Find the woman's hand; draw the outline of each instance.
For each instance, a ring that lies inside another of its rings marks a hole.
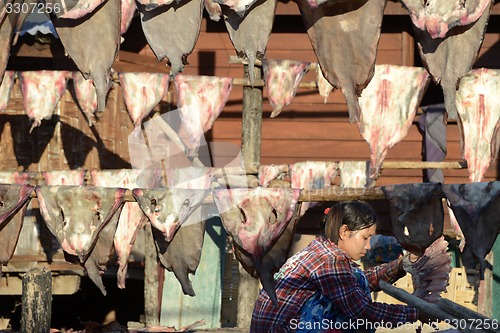
[[[399,258],[398,259],[398,265],[400,273],[406,272],[404,267],[406,266],[410,266],[417,261],[420,257],[412,253],[409,252]]]

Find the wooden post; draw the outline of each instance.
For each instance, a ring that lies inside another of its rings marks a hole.
[[[51,271],[45,268],[35,268],[28,271],[22,278],[22,312],[20,332],[23,333],[50,333],[52,293],[52,275]]]
[[[243,91],[242,131],[242,153],[244,162],[246,168],[257,168],[260,162],[261,127],[262,121],[262,113],[263,87],[244,86]],[[246,328],[250,327],[251,317],[256,298],[257,298],[259,289],[259,282],[248,274],[240,264],[239,269],[238,311],[237,314],[237,327],[242,328]],[[254,77],[256,81],[262,79],[262,71],[261,67],[255,66],[254,71]],[[245,78],[249,78],[248,65],[244,65]]]
[[[256,168],[260,162],[261,134],[262,114],[263,88],[259,87],[245,86],[243,89],[243,100],[242,123],[242,153],[246,169],[247,168]],[[255,66],[254,69],[254,76],[255,80],[260,80],[262,77],[262,72],[261,67]],[[249,78],[248,71],[248,65],[245,65],[245,78]]]
[[[144,306],[146,326],[159,326],[159,271],[157,255],[151,227],[149,221],[145,226],[145,247],[144,280]]]
[[[478,312],[488,317],[492,317],[492,302],[493,304],[492,296],[493,274],[492,269],[486,268],[484,274],[484,280],[479,281],[478,292]],[[486,256],[485,261],[491,264],[491,267],[493,267],[494,255],[492,251]]]

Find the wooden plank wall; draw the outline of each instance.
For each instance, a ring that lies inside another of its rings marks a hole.
[[[0,168],[4,170],[26,169],[32,171],[53,169],[96,168],[119,168],[128,166],[127,136],[132,131],[132,124],[125,109],[119,85],[115,84],[108,97],[107,109],[95,127],[91,129],[77,107],[71,94],[71,83],[60,104],[57,115],[29,134],[29,125],[22,109],[22,97],[17,82],[8,108],[0,117],[1,139],[0,148],[4,157],[0,162]],[[369,147],[361,137],[356,125],[348,123],[347,110],[343,95],[337,90],[333,92],[325,104],[316,90],[300,89],[292,103],[275,119],[268,118],[272,109],[265,95],[264,102],[264,117],[262,127],[262,164],[289,163],[306,160],[369,160]],[[214,22],[205,18],[195,50],[188,58],[189,63],[184,73],[189,74],[243,77],[243,66],[239,64],[229,64],[228,58],[235,53],[223,22]],[[267,57],[271,59],[292,59],[312,62],[316,59],[295,4],[279,3],[274,29],[267,48]],[[390,15],[385,17],[377,58],[377,64],[387,63],[410,65],[421,65],[412,37],[412,28],[408,15]],[[146,42],[137,16],[125,37],[119,57],[113,67],[116,71],[137,71],[168,72],[166,61],[158,62]],[[207,134],[207,139],[232,143],[239,146],[241,138],[241,116],[242,86],[234,86],[227,104],[212,131]],[[500,49],[500,16],[492,16],[477,65],[493,68],[499,68],[498,56]],[[414,123],[407,137],[389,151],[386,160],[397,161],[421,161],[422,137]],[[376,185],[417,182],[422,181],[422,170],[391,170],[385,169]],[[33,68],[36,55],[35,47],[16,46],[16,53],[8,66],[18,70]],[[451,161],[461,160],[458,128],[456,122],[449,122],[447,130],[448,152],[446,160]],[[466,170],[446,170],[445,181],[451,183],[468,182]],[[440,88],[431,83],[422,103],[436,103],[442,99]],[[485,181],[497,179],[498,161],[489,168]],[[315,80],[315,73],[311,71],[305,76],[304,81]],[[169,95],[175,104],[175,94],[171,83]],[[56,61],[37,62],[54,66]],[[390,10],[400,11],[391,1]],[[58,56],[63,54],[59,49]]]
[[[275,119],[268,118],[272,108],[267,99],[264,99],[264,117],[262,127],[262,143],[261,164],[290,163],[307,160],[369,160],[369,147],[360,135],[357,125],[349,123],[345,100],[341,92],[337,90],[330,95],[326,104],[316,90],[303,89],[298,91],[292,104],[284,108],[283,112]],[[389,63],[399,65],[421,65],[419,57],[415,50],[409,16],[396,16],[385,19],[383,33],[380,40],[377,58],[377,64]],[[271,35],[267,51],[267,57],[308,61],[316,60],[307,35],[303,31],[291,32],[277,31]],[[211,134],[213,139],[239,143],[241,130],[239,98],[240,88],[236,86],[232,93],[228,104],[215,124]],[[422,161],[422,136],[416,124],[419,119],[418,115],[408,134],[403,141],[389,150],[386,160],[395,161]],[[500,64],[494,55],[498,55],[500,44],[500,35],[495,28],[489,28],[490,32],[486,36],[476,67],[484,66],[497,69]],[[421,170],[387,170],[383,171],[376,185],[421,182],[423,175]],[[447,140],[448,150],[446,161],[461,161],[460,138],[457,122],[449,121],[447,128]],[[467,170],[445,170],[445,181],[449,183],[468,182]],[[432,82],[422,102],[434,103],[443,97],[439,87]],[[494,162],[488,171],[485,180],[494,180],[497,176],[498,162]],[[314,72],[310,71],[305,77],[304,81],[314,80]],[[222,47],[216,54],[224,57],[227,49]],[[210,34],[212,39],[219,39],[208,32],[199,38]],[[225,69],[232,72],[234,65]],[[492,22],[489,27],[496,27]]]

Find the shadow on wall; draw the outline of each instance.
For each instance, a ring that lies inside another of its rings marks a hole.
[[[59,116],[55,115],[50,120],[43,120],[41,126],[35,128],[29,133],[31,122],[26,115],[3,115],[0,120],[0,133],[2,133],[7,123],[11,126],[12,142],[2,142],[1,150],[5,152],[3,156],[5,160],[9,159],[9,152],[12,150],[18,166],[22,167],[23,171],[27,171],[31,164],[39,163],[49,144],[59,144],[52,140],[56,131],[57,124],[60,120]],[[130,168],[130,163],[118,155],[107,148],[95,128],[91,127],[92,133],[96,139],[90,137],[81,131],[61,121],[60,133],[62,142],[59,148],[62,149],[70,169],[76,169],[84,167],[87,157],[94,147],[97,149],[100,166],[101,169],[111,169]],[[51,151],[59,151],[57,148]]]

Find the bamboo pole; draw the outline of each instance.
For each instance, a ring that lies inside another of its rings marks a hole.
[[[236,78],[232,80],[234,86],[263,87],[265,86],[265,81],[262,79],[255,80],[253,84],[247,79]],[[318,87],[316,82],[315,81],[311,81],[309,82],[303,82],[299,83],[298,88],[305,89],[317,89]]]
[[[230,56],[229,57],[229,63],[232,64],[240,64],[247,65],[249,64],[248,60],[244,59],[241,58],[237,56],[232,55]],[[310,69],[316,69],[316,65],[317,66],[319,65],[315,62],[311,62],[310,65]],[[262,66],[262,62],[260,59],[256,59],[255,62],[255,66]]]

